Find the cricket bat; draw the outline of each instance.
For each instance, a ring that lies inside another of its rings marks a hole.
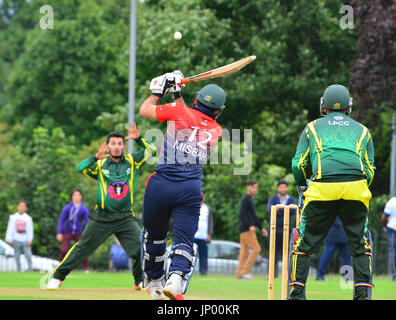
[[[208,71],[182,79],[181,82],[183,84],[187,84],[191,82],[196,82],[209,79],[222,77],[236,72],[244,67],[248,64],[256,59],[256,56],[252,55],[227,65]]]

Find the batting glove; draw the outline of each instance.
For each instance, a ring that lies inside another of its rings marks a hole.
[[[170,77],[168,78],[170,85],[170,92],[173,93],[180,92],[185,85],[181,83],[181,81],[184,77],[181,71],[177,70],[176,70],[172,72]]]
[[[171,73],[167,73],[160,76],[153,78],[150,83],[150,87],[149,88],[153,95],[155,95],[161,98],[168,93],[170,85],[168,78],[174,77]]]

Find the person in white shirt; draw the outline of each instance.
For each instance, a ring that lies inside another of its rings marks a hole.
[[[206,275],[208,271],[208,244],[211,240],[211,238],[213,231],[213,218],[209,207],[203,202],[200,211],[199,221],[198,225],[198,229],[194,237],[194,242],[198,244],[199,267],[199,271],[201,275]]]
[[[10,215],[6,235],[6,240],[10,245],[14,247],[15,252],[15,256],[17,271],[21,271],[20,254],[21,256],[22,250],[28,264],[28,271],[33,271],[32,261],[32,257],[31,246],[33,239],[33,221],[30,215],[26,214],[27,204],[23,200],[18,203],[16,214]]]
[[[396,189],[394,195],[388,202],[387,201],[384,211],[382,215],[382,220],[384,227],[385,231],[387,234],[388,249],[389,271],[392,277],[392,281],[396,281]]]

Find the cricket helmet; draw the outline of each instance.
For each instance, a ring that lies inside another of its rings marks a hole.
[[[347,88],[339,84],[334,84],[327,87],[320,101],[320,111],[323,116],[324,113],[323,106],[330,110],[335,111],[343,111],[349,107],[349,114],[352,110],[352,99]]]
[[[223,89],[217,85],[213,84],[209,84],[205,86],[202,89],[196,93],[196,97],[199,103],[208,108],[216,110],[220,109],[221,112],[225,107],[226,95]]]

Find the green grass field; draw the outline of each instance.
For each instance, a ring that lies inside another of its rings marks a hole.
[[[16,299],[29,300],[37,299],[56,300],[68,299],[109,300],[151,300],[150,295],[145,292],[132,289],[132,276],[128,273],[93,272],[89,274],[78,272],[72,272],[59,290],[51,291],[40,288],[40,283],[46,274],[35,272],[16,273],[12,272],[0,272],[0,299],[12,300]],[[214,275],[203,277],[195,274],[191,281],[190,286],[185,298],[191,300],[267,300],[267,279],[263,276],[256,276],[253,281],[237,280],[232,276],[220,275]],[[326,282],[318,281],[310,277],[307,284],[307,298],[314,300],[350,300],[352,296],[352,289],[341,289],[339,275],[329,275]],[[373,292],[373,300],[396,300],[396,284],[387,277],[374,277],[375,288]],[[280,299],[280,279],[276,279],[275,299]]]

